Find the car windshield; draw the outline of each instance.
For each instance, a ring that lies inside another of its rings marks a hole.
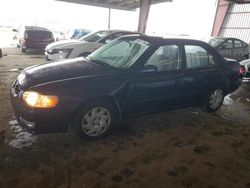
[[[214,39],[210,39],[208,43],[213,47],[216,47],[223,43],[225,40],[221,38],[212,38]]]
[[[86,35],[78,40],[80,40],[80,41],[95,42],[96,42],[104,37],[105,37],[112,33],[112,31],[99,31],[97,32],[91,33],[87,35]]]
[[[88,35],[86,34],[91,33],[89,31],[82,29],[76,29],[72,35],[71,38],[74,39],[78,39],[82,37]]]
[[[149,48],[150,44],[149,42],[141,39],[123,39],[121,38],[107,44],[90,55],[87,58],[92,61],[97,63],[101,63],[112,67],[121,70],[126,70],[133,65],[140,56]]]

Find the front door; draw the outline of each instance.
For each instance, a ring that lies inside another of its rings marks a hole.
[[[142,69],[137,72],[131,80],[129,96],[128,97],[129,109],[132,114],[142,113],[159,110],[163,109],[170,108],[177,106],[183,103],[183,96],[185,92],[185,73],[182,68],[182,58],[181,47],[176,45],[163,45],[159,47],[147,61]]]

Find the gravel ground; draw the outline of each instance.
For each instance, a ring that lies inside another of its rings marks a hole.
[[[9,99],[9,91],[11,84],[19,73],[26,67],[43,62],[43,52],[37,51],[31,51],[22,55],[17,48],[3,49],[4,57],[0,58],[0,188],[20,187],[53,188],[57,187],[74,188],[84,187],[89,188],[94,187],[98,188],[107,187],[113,188],[120,187],[142,187],[146,188],[171,187],[203,187],[208,188],[235,187],[250,188],[250,89],[249,85],[242,86],[235,92],[225,98],[223,105],[216,113],[207,113],[198,108],[187,108],[144,116],[125,122],[115,130],[111,136],[94,142],[80,141],[69,133],[37,135],[32,135],[20,129],[14,118]]]

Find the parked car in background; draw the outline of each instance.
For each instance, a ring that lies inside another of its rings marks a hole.
[[[250,82],[250,59],[246,59],[248,60],[241,61],[240,64],[241,68],[240,70],[242,78],[242,81],[245,82]]]
[[[159,37],[153,37],[138,35],[130,35],[121,37],[107,44],[85,58],[81,57],[74,59],[39,65],[28,68],[21,73],[11,87],[11,101],[17,120],[22,127],[32,132],[40,133],[60,131],[66,131],[70,127],[80,138],[91,139],[98,139],[110,132],[117,122],[135,115],[196,105],[202,105],[204,109],[209,112],[216,111],[221,105],[225,96],[238,88],[241,83],[239,71],[241,67],[237,61],[224,59],[216,50],[206,43],[201,41],[181,39],[167,39]]]
[[[78,40],[68,40],[55,42],[48,45],[45,50],[45,55],[46,61],[58,61],[64,59],[69,59],[77,57],[86,56],[93,52],[105,44],[111,41],[112,40],[124,35],[135,34],[139,34],[136,32],[127,31],[119,30],[102,30],[87,35],[83,37]]]
[[[66,34],[66,39],[79,39],[88,34],[92,32],[91,31],[86,29],[69,29]]]
[[[250,50],[249,45],[245,42],[239,39],[234,38],[218,37],[212,37],[214,38],[210,38],[207,42],[219,52],[222,56],[227,58],[236,59],[237,61],[241,61],[249,58]]]
[[[52,31],[51,31],[48,29],[43,27],[33,26],[22,26],[18,32],[18,36],[19,46],[21,50],[21,52],[26,52],[27,49],[32,49],[36,48],[45,49],[46,46],[51,43],[55,41],[53,35]]]

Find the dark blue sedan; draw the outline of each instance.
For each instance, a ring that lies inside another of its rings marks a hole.
[[[132,35],[123,37],[109,43],[87,57],[74,59],[53,63],[34,66],[26,69],[18,77],[11,89],[11,101],[17,119],[23,128],[35,133],[43,133],[65,131],[69,128],[73,129],[80,138],[91,139],[98,139],[109,133],[118,121],[140,114],[185,107],[193,105],[200,105],[208,112],[216,111],[221,105],[225,96],[238,88],[241,82],[240,75],[240,66],[236,61],[224,59],[216,50],[206,43],[194,40],[178,39],[168,39],[157,37]]]

